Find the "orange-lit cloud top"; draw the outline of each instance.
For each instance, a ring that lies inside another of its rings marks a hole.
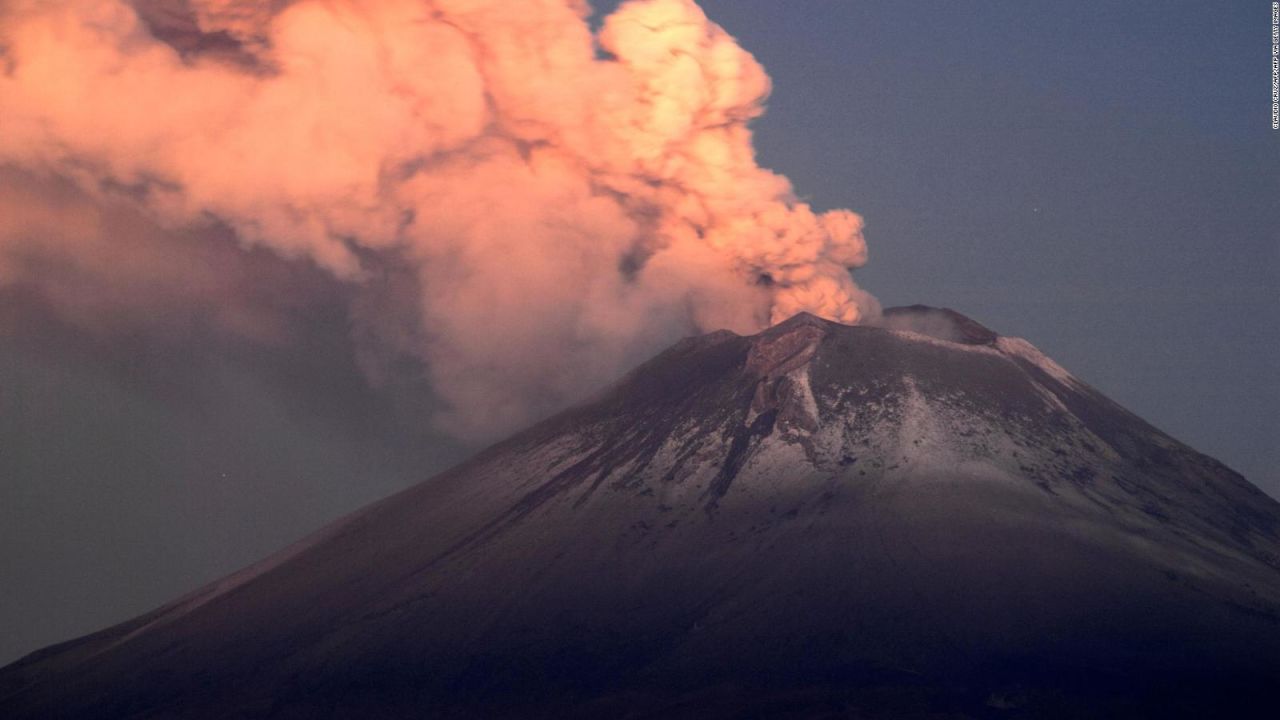
[[[169,229],[216,221],[229,225],[243,242],[312,261],[353,284],[374,282],[367,259],[392,256],[413,270],[418,329],[412,340],[447,408],[440,420],[461,434],[484,434],[519,424],[612,377],[627,364],[682,332],[722,328],[751,332],[803,310],[851,324],[877,311],[875,300],[855,286],[848,271],[866,260],[861,218],[845,209],[818,214],[794,197],[788,180],[756,165],[748,122],[762,112],[770,81],[758,63],[690,0],[638,0],[626,3],[593,36],[585,3],[573,0],[315,0],[246,2],[242,0],[10,0],[0,17],[0,162],[73,178],[92,193],[125,194]]]

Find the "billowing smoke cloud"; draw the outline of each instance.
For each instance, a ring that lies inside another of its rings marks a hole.
[[[854,285],[849,270],[866,262],[861,217],[843,209],[819,214],[795,198],[788,180],[756,165],[748,122],[761,114],[770,83],[759,64],[690,0],[638,0],[626,3],[592,33],[586,3],[575,0],[260,0],[65,0],[9,0],[0,15],[0,163],[74,180],[84,192],[118,203],[123,198],[169,229],[228,226],[244,244],[312,263],[388,302],[356,308],[356,331],[379,352],[408,352],[419,358],[444,405],[438,421],[461,436],[499,433],[580,396],[680,334],[720,328],[751,332],[803,310],[850,324],[879,313],[875,300]]]

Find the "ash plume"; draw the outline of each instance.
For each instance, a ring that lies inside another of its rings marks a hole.
[[[443,406],[436,421],[460,437],[492,436],[576,399],[678,335],[720,328],[751,333],[803,310],[850,325],[879,314],[878,303],[854,284],[849,272],[867,261],[860,216],[844,209],[818,213],[796,197],[787,179],[756,164],[749,122],[762,114],[771,83],[759,64],[690,0],[636,0],[623,5],[592,32],[587,3],[576,0],[388,0],[372,3],[338,0],[72,0],[56,3],[16,0],[0,11],[0,163],[28,175],[59,178],[104,203],[129,202],[172,237],[187,229],[230,228],[243,245],[314,264],[368,297],[387,296],[384,303],[358,303],[351,319],[369,357],[406,352],[418,358]],[[0,224],[0,262],[32,244]],[[80,253],[64,232],[56,252]],[[189,261],[177,242],[169,263]],[[95,272],[111,274],[111,262],[93,261]],[[88,251],[103,256],[101,238]]]

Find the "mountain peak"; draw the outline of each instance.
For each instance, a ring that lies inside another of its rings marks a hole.
[[[758,377],[778,376],[799,368],[811,359],[821,340],[837,328],[844,327],[835,322],[822,319],[808,313],[800,313],[768,329],[753,337],[746,363],[747,372]]]
[[[1170,438],[1068,374],[1023,339],[1003,337],[952,310],[916,306],[889,309],[878,326],[845,326],[802,313],[749,338],[722,331],[684,340],[641,366],[595,401],[553,417],[449,471],[350,516],[273,559],[130,623],[45,651],[0,672],[0,714],[8,718],[102,718],[102,707],[120,708],[112,717],[320,717],[373,719],[409,717],[741,717],[771,706],[787,717],[827,716],[833,707],[866,717],[924,717],[882,709],[888,696],[931,716],[992,717],[993,708],[1013,708],[1018,717],[1252,717],[1280,681],[1280,506],[1226,467]]]
[[[961,313],[949,308],[939,308],[918,304],[908,306],[892,307],[885,310],[879,318],[858,327],[871,327],[922,335],[933,339],[957,344],[994,346],[1001,336],[989,328]],[[761,337],[770,338],[795,332],[803,332],[812,335],[816,331],[822,334],[840,331],[851,326],[824,319],[807,312],[801,312],[760,333]]]
[[[983,325],[960,313],[948,308],[936,308],[917,304],[909,306],[889,308],[885,310],[879,322],[880,325],[889,329],[913,332],[949,342],[973,345],[995,345],[999,335]]]

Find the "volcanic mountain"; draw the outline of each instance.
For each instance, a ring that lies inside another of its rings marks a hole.
[[[349,516],[288,550],[133,621],[33,654],[0,672],[0,716],[7,718],[273,718],[1274,717],[1280,687],[1280,506],[1225,466],[1179,443],[1079,381],[1024,340],[1003,337],[952,311],[915,307],[889,311],[880,327],[847,327],[802,314],[750,338],[722,331],[682,341],[637,369],[595,400],[547,420],[434,478]]]

